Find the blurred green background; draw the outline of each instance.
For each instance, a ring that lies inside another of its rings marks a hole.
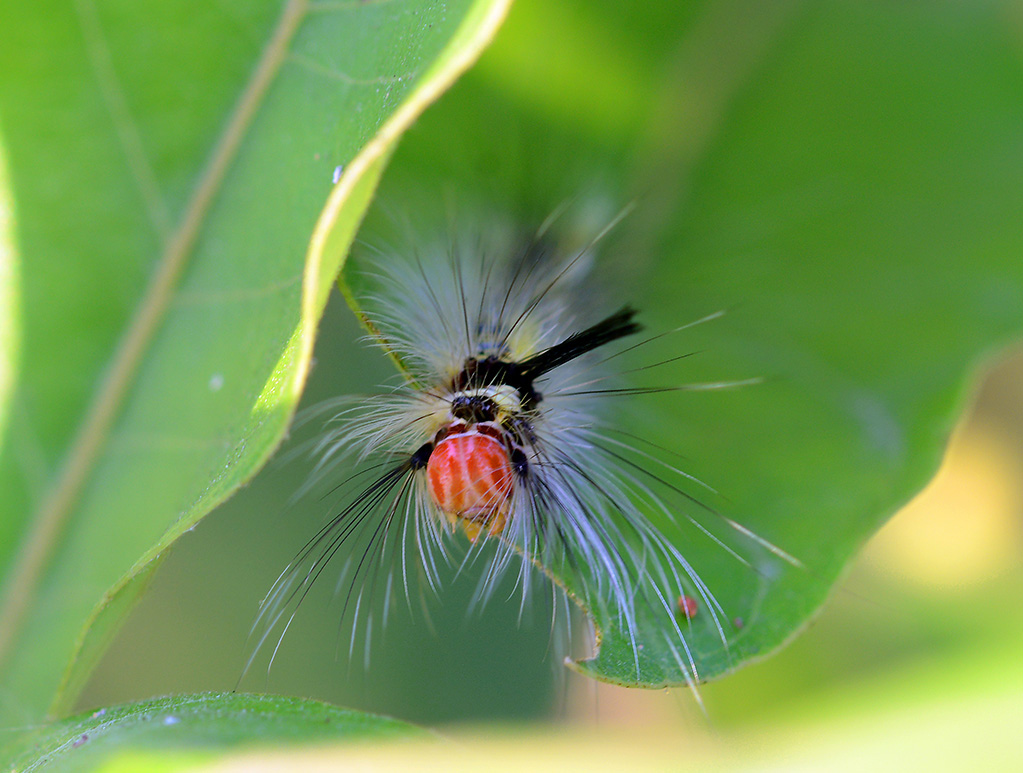
[[[629,257],[606,265],[606,281],[638,289],[655,319],[682,321],[725,305],[741,306],[735,333],[772,324],[757,313],[788,305],[785,281],[758,273],[757,259],[715,264],[731,279],[731,296],[705,277],[709,269],[683,249],[660,261],[652,256],[679,243],[703,256],[736,244],[742,258],[770,253],[774,234],[806,262],[786,264],[793,288],[813,285],[833,265],[849,273],[836,287],[878,271],[888,282],[868,298],[820,293],[797,331],[813,342],[819,317],[847,315],[848,325],[820,333],[853,364],[889,360],[924,374],[920,381],[882,385],[913,408],[914,390],[929,385],[931,361],[913,358],[930,347],[973,351],[960,319],[989,314],[998,340],[1019,329],[1018,279],[1020,203],[1019,144],[996,144],[1023,130],[1020,82],[1023,9],[1015,3],[939,3],[933,10],[906,3],[733,3],[527,2],[518,3],[492,51],[412,130],[392,163],[366,233],[385,231],[395,212],[415,222],[431,200],[509,211],[523,222],[539,222],[559,203],[583,191],[598,223],[628,200],[639,204],[614,245]],[[638,727],[670,739],[799,734],[832,721],[852,737],[897,733],[898,718],[959,710],[985,724],[984,705],[1023,709],[1021,590],[1023,586],[1023,358],[1003,363],[984,384],[969,423],[960,428],[939,478],[870,543],[815,624],[779,655],[702,689],[705,717],[688,695],[598,686],[551,661],[546,613],[541,607],[520,626],[517,603],[490,605],[482,616],[464,612],[475,584],[469,576],[452,583],[430,608],[431,624],[398,608],[386,631],[375,631],[369,666],[336,657],[338,604],[328,581],[304,606],[268,675],[257,666],[241,687],[317,697],[430,725],[530,720]],[[242,671],[258,600],[325,515],[315,502],[292,508],[287,501],[308,475],[307,465],[274,462],[252,483],[180,541],[95,675],[80,705],[91,706],[161,693],[232,688]],[[336,296],[324,321],[304,406],[394,379],[389,363],[357,342],[361,332]],[[669,287],[713,288],[699,307],[643,284],[653,263]],[[971,259],[987,261],[974,306],[945,298],[946,289],[974,278]],[[955,390],[946,380],[924,432],[935,450]],[[936,460],[927,447],[900,481],[924,479]],[[683,236],[658,226],[682,211]],[[944,379],[963,365],[955,359],[933,368]],[[942,64],[932,87],[903,99]],[[762,283],[783,291],[766,303],[757,297]],[[810,464],[790,473],[805,480],[821,474]],[[808,545],[828,524],[812,523],[805,528]],[[719,472],[712,481],[729,496],[730,480]],[[318,428],[296,429],[293,445]],[[821,479],[821,490],[851,483]],[[734,228],[723,234],[721,211]]]

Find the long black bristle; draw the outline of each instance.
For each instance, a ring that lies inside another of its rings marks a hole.
[[[571,335],[563,341],[548,348],[531,357],[520,364],[521,373],[529,379],[533,379],[606,344],[623,337],[637,333],[642,329],[641,325],[633,320],[637,311],[627,305],[612,315],[582,331]]]

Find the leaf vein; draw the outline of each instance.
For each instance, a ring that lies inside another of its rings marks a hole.
[[[308,9],[310,13],[318,13],[342,10],[346,11],[353,10],[360,10],[368,6],[383,5],[393,2],[393,0],[315,0],[309,3]]]
[[[251,288],[237,288],[214,290],[180,292],[174,300],[175,305],[179,307],[193,305],[212,305],[222,303],[242,302],[262,299],[283,292],[299,285],[303,278],[302,273],[284,280],[261,287]]]
[[[346,73],[315,61],[296,53],[292,53],[288,55],[288,60],[314,73],[322,75],[349,85],[363,86],[380,85],[393,85],[417,76],[418,71],[414,71],[400,75],[392,76],[380,76],[373,78],[357,78]]]
[[[130,109],[123,89],[113,64],[110,48],[98,16],[93,0],[76,0],[75,7],[86,44],[86,51],[103,99],[115,127],[117,135],[129,168],[147,208],[149,218],[162,243],[166,245],[172,230],[171,218],[158,183],[154,170],[148,159],[137,123]]]

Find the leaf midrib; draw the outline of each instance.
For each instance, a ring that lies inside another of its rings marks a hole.
[[[308,0],[288,0],[250,78],[213,149],[181,219],[168,240],[140,304],[119,343],[100,386],[85,413],[49,493],[30,517],[29,529],[15,555],[0,603],[0,668],[7,659],[42,574],[63,529],[99,457],[150,344],[165,316],[209,208],[223,181],[250,124],[286,54],[290,42],[308,10]]]

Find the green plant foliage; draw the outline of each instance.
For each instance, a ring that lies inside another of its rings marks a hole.
[[[656,384],[764,377],[757,388],[655,398],[634,410],[636,432],[685,455],[684,469],[723,492],[700,497],[801,560],[802,569],[747,545],[748,568],[684,523],[674,538],[727,611],[725,638],[700,614],[687,637],[701,678],[718,676],[773,649],[806,624],[853,553],[932,474],[979,362],[1023,331],[1023,132],[1023,80],[1014,3],[995,0],[919,4],[719,0],[625,4],[599,0],[521,1],[502,36],[473,73],[426,117],[398,151],[381,193],[385,211],[418,212],[422,203],[448,197],[534,225],[572,196],[591,214],[591,234],[629,202],[636,210],[599,249],[608,295],[635,303],[654,332],[727,308],[725,318],[652,345],[651,360],[701,352],[649,375]],[[27,4],[0,8],[0,127],[6,171],[0,239],[14,244],[18,262],[0,263],[0,297],[23,308],[16,347],[0,341],[0,363],[15,374],[0,453],[0,723],[35,721],[60,689],[55,709],[64,710],[170,544],[256,472],[284,434],[305,379],[316,320],[396,138],[431,97],[471,61],[499,20],[504,2],[185,2],[148,7],[81,0],[65,15]],[[650,686],[685,682],[666,617],[651,612],[640,617],[638,673],[631,639],[604,618],[599,653],[577,666],[602,680]],[[60,669],[78,653],[62,689]],[[696,512],[723,536],[729,529]]]
[[[269,696],[230,693],[173,696],[97,710],[45,725],[21,739],[8,753],[11,769],[85,771],[99,768],[166,771],[192,768],[198,763],[214,759],[226,751],[273,746],[325,743],[363,739],[385,740],[400,737],[423,737],[425,732],[395,720],[342,709],[321,702]]]
[[[160,553],[263,465],[285,432],[307,374],[315,328],[331,286],[394,141],[420,111],[470,63],[502,18],[506,2],[225,2],[178,2],[155,6],[84,0],[55,11],[43,4],[6,4],[0,12],[0,107],[7,188],[0,203],[12,202],[20,276],[22,357],[0,456],[0,724],[36,721],[54,698],[64,666],[78,652],[54,708],[66,711],[99,652],[150,576]]]
[[[855,551],[932,476],[980,363],[1023,332],[1023,185],[1023,77],[1011,2],[955,2],[918,7],[904,4],[708,2],[678,11],[674,3],[623,11],[617,4],[567,1],[556,5],[521,2],[481,64],[432,111],[399,150],[379,194],[389,209],[444,180],[453,198],[540,221],[561,203],[574,198],[609,217],[628,202],[636,208],[599,250],[609,306],[632,301],[653,333],[725,309],[725,317],[649,346],[647,363],[694,351],[700,354],[636,377],[642,384],[659,385],[762,377],[764,384],[728,392],[657,396],[631,415],[633,431],[685,456],[679,465],[722,493],[693,488],[692,493],[799,559],[802,569],[747,544],[748,568],[687,524],[670,533],[726,610],[723,639],[704,609],[686,633],[699,676],[712,679],[773,650],[808,622]],[[578,668],[606,681],[653,686],[683,683],[685,658],[661,608],[641,612],[638,674],[631,638],[610,619],[604,623],[599,652]],[[708,513],[681,501],[676,504],[727,539],[727,530]],[[386,215],[366,224],[386,230]],[[598,610],[603,600],[590,597],[582,603]]]

